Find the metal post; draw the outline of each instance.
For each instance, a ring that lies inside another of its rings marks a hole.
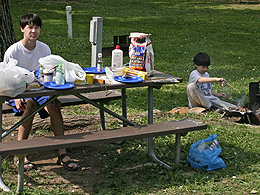
[[[72,14],[71,10],[72,12],[72,7],[70,6],[66,6],[66,12],[67,18],[68,32],[68,38],[72,38]]]
[[[92,45],[91,62],[91,67],[96,67],[98,57],[98,53],[102,53],[102,38],[103,22],[103,18],[99,17],[93,17],[91,21],[90,22],[90,36],[89,41],[90,41]]]

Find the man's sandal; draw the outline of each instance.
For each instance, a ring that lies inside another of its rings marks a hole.
[[[63,153],[65,154],[60,154],[62,155],[58,156],[57,164],[60,165],[62,165],[64,168],[70,171],[74,171],[78,169],[79,168],[78,164],[77,167],[70,167],[69,165],[73,163],[77,164],[76,162],[72,160],[69,160],[65,162],[63,160],[66,156],[70,157],[69,156],[67,153]]]

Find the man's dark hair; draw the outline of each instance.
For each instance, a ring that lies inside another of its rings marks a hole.
[[[193,60],[194,63],[198,66],[209,66],[210,64],[210,57],[205,53],[199,53],[197,54],[196,54]]]
[[[21,17],[20,23],[20,27],[23,29],[26,27],[24,26],[31,24],[41,27],[42,23],[41,19],[40,18],[37,14],[30,13],[30,14],[25,15]]]

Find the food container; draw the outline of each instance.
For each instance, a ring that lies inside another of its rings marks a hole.
[[[50,70],[45,69],[43,70],[44,78],[44,82],[52,82],[53,78],[53,72]]]
[[[88,85],[89,83],[89,85],[93,84],[94,76],[94,74],[86,74],[86,81]]]

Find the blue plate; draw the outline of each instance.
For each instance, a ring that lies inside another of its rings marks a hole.
[[[43,86],[46,88],[51,89],[59,89],[57,90],[65,89],[69,89],[74,87],[74,84],[72,83],[67,82],[63,85],[58,85],[54,82],[46,82],[42,84],[44,85]]]
[[[141,82],[144,80],[140,77],[134,76],[129,76],[125,77],[121,76],[115,76],[114,79],[115,80],[119,82],[128,83],[136,83]]]
[[[105,68],[102,69],[102,71],[97,71],[97,67],[87,67],[82,69],[87,73],[89,73],[96,74],[94,73],[100,74],[101,73],[105,73]]]

